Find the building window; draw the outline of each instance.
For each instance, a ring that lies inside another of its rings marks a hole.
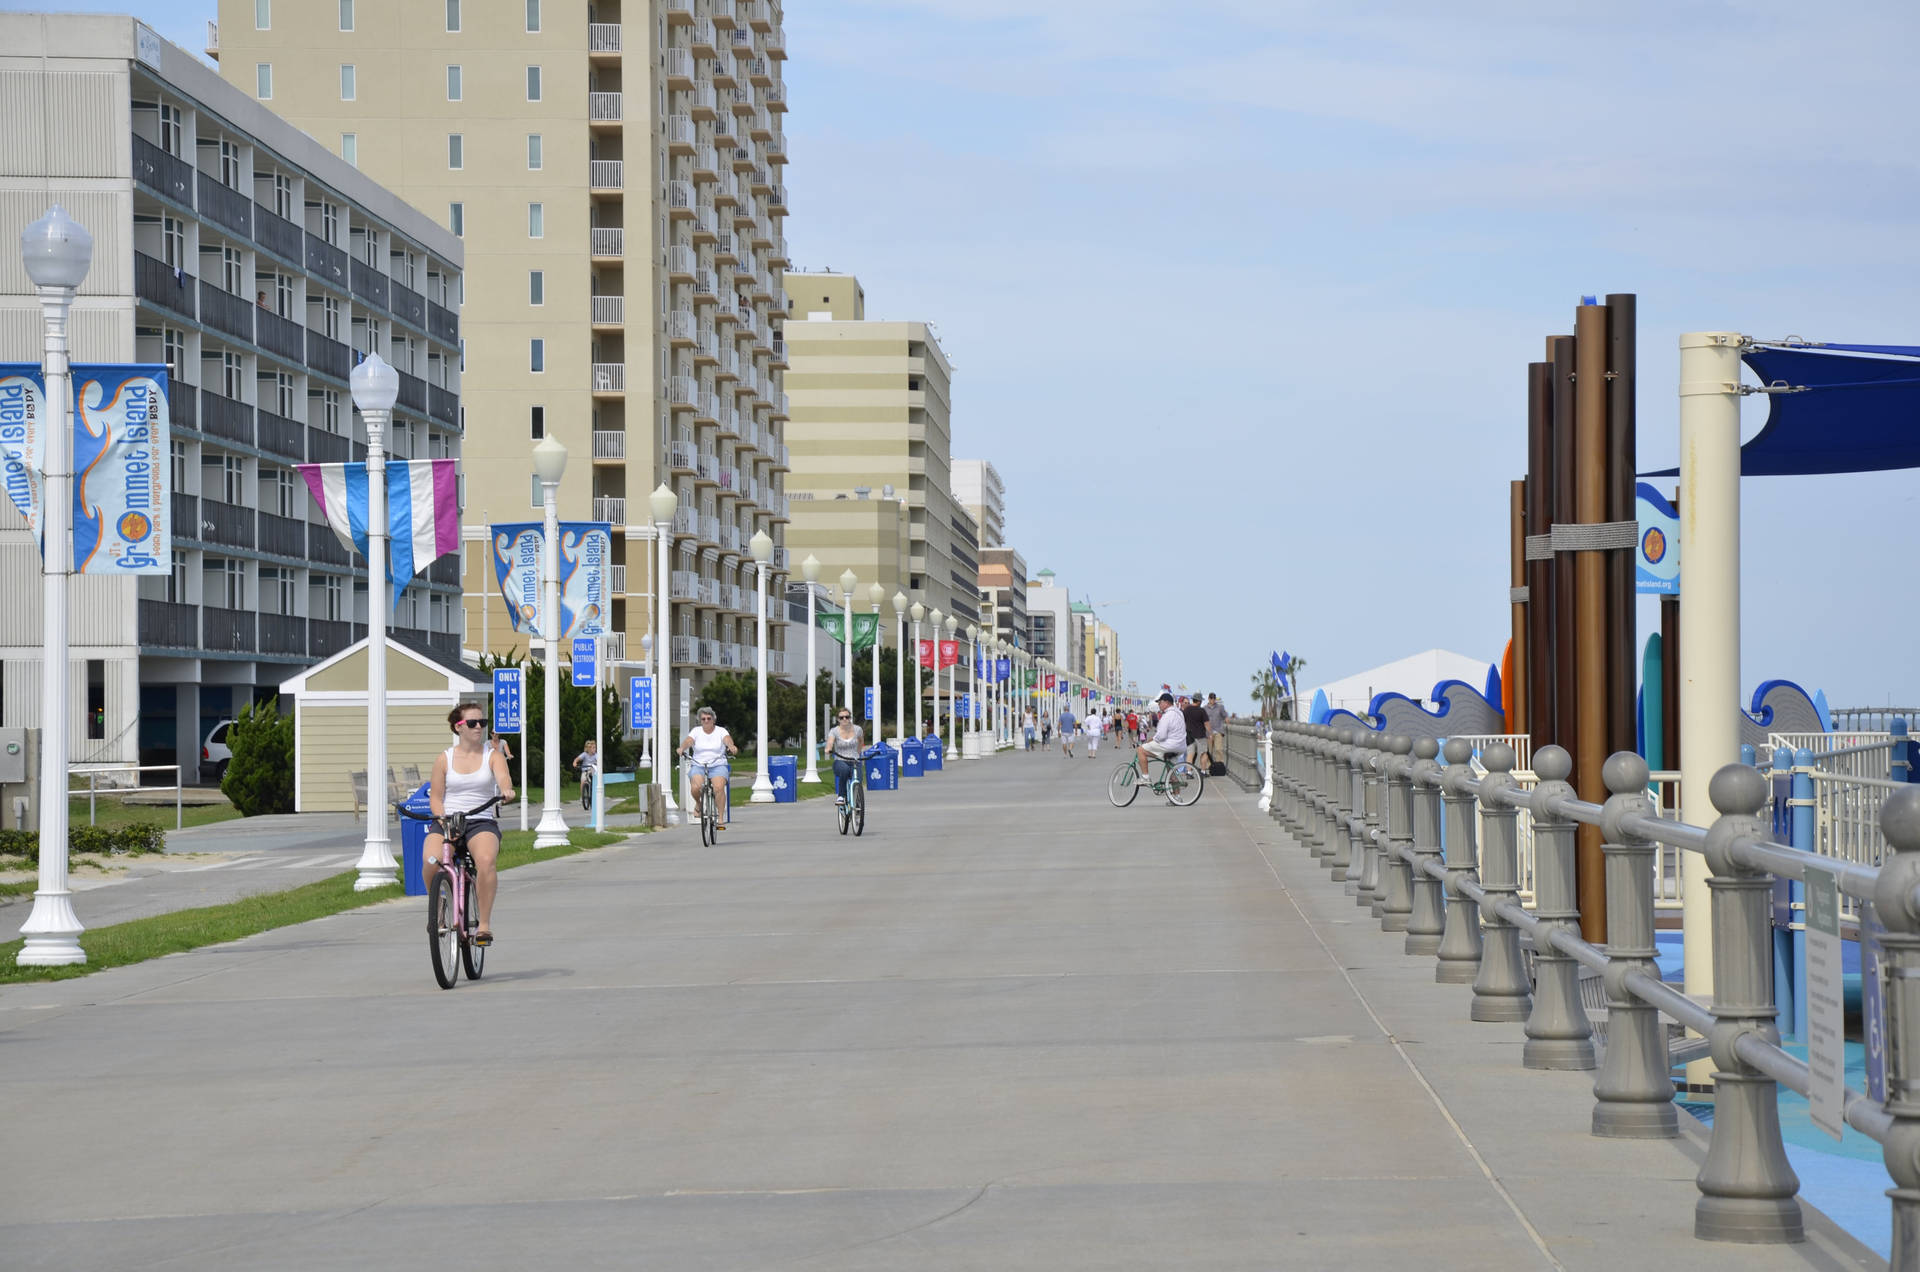
[[[541,0],[526,0],[526,31],[530,33],[538,33],[541,28]]]
[[[530,408],[530,435],[532,440],[541,440],[545,437],[544,426],[544,406],[536,405]]]
[[[357,77],[355,65],[343,63],[340,67],[340,96],[342,101],[351,101],[356,100],[357,92]]]
[[[344,582],[339,576],[327,575],[321,581],[321,617],[329,621],[342,621],[344,617]]]
[[[534,306],[544,306],[544,271],[540,270],[530,271],[530,304]]]
[[[106,708],[105,661],[97,659],[90,659],[86,661],[87,685],[86,735],[88,740],[104,740],[106,733]]]
[[[458,33],[461,29],[461,0],[447,0],[446,13],[446,30],[450,33]]]
[[[256,30],[269,30],[271,26],[271,0],[255,0],[254,7]]]
[[[344,32],[350,32],[354,30],[354,0],[339,0],[339,29]]]
[[[219,141],[218,149],[221,183],[236,191],[241,188],[241,171],[239,146],[232,141]]]
[[[528,203],[528,236],[535,239],[544,238],[544,214],[543,203]]]
[[[460,202],[450,203],[449,227],[451,232],[457,237],[464,237],[464,204]]]
[[[245,288],[244,271],[244,257],[239,249],[232,247],[223,247],[221,251],[222,285],[225,290],[236,295],[244,295]]]
[[[287,221],[294,219],[293,188],[291,178],[281,174],[275,174],[273,178],[274,213]]]
[[[540,170],[543,166],[543,149],[542,136],[538,134],[529,134],[527,141],[527,165],[530,170]]]
[[[185,269],[185,261],[184,224],[172,216],[162,215],[162,258],[165,265],[177,269]]]
[[[322,298],[322,327],[324,335],[329,339],[338,341],[340,332],[340,312],[338,300],[330,295]]]
[[[180,113],[178,107],[166,104],[161,104],[158,111],[159,132],[162,149],[174,157],[181,157],[182,131]]]
[[[270,63],[261,63],[256,65],[256,95],[261,100],[270,100],[272,96],[272,67]]]
[[[463,135],[455,133],[448,136],[447,150],[448,156],[448,167],[452,170],[459,170],[463,168]]]
[[[175,550],[171,554],[171,570],[167,582],[167,602],[177,604],[187,604],[187,566],[185,552]]]
[[[448,101],[461,101],[463,95],[462,68],[457,65],[449,65],[446,69],[446,93]]]
[[[357,135],[353,133],[341,133],[340,154],[344,161],[353,166],[357,166]]]
[[[526,70],[526,101],[531,102],[537,102],[541,100],[541,68],[537,66],[528,66]]]
[[[532,506],[538,508],[544,506],[544,502],[540,479],[537,474],[532,474],[530,485],[530,502]]]
[[[534,373],[544,373],[544,339],[536,338],[530,341],[530,371]]]

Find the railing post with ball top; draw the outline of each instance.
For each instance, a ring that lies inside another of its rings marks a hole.
[[[1881,809],[1880,825],[1890,849],[1881,865],[1872,900],[1873,915],[1885,929],[1879,940],[1884,971],[1885,1109],[1894,1122],[1883,1143],[1884,1162],[1896,1187],[1888,1191],[1893,1211],[1891,1268],[1920,1268],[1920,900],[1920,793],[1920,786],[1908,785],[1888,795]]]
[[[1534,938],[1534,1005],[1525,1025],[1524,1067],[1545,1070],[1592,1070],[1598,1062],[1591,1029],[1580,999],[1578,963],[1552,943],[1554,934],[1580,937],[1576,884],[1576,824],[1551,808],[1554,801],[1576,796],[1566,779],[1572,771],[1572,757],[1560,746],[1549,745],[1534,754],[1533,767],[1539,782],[1532,794],[1536,871],[1534,914],[1542,923]]]
[[[1445,927],[1444,897],[1441,881],[1426,868],[1440,858],[1440,786],[1442,770],[1435,760],[1439,747],[1434,739],[1422,738],[1414,742],[1410,778],[1412,786],[1411,899],[1404,949],[1408,955],[1433,955],[1438,952]]]
[[[1442,800],[1445,812],[1444,863],[1446,867],[1446,910],[1445,927],[1437,954],[1435,981],[1449,984],[1472,984],[1477,978],[1483,950],[1478,903],[1464,892],[1462,883],[1477,883],[1477,834],[1472,744],[1464,738],[1451,738],[1442,750],[1448,764],[1441,776]]]
[[[1654,843],[1624,826],[1626,816],[1653,812],[1647,785],[1650,772],[1641,757],[1621,752],[1607,759],[1602,775],[1610,794],[1601,815],[1608,924],[1606,949],[1609,961],[1603,974],[1608,1002],[1606,1046],[1594,1087],[1593,1135],[1611,1138],[1671,1138],[1678,1134],[1666,1030],[1658,1010],[1642,1001],[1627,988],[1627,977],[1635,972],[1660,980],[1654,931]]]
[[[1412,842],[1412,801],[1411,760],[1412,740],[1406,736],[1396,735],[1386,740],[1390,751],[1382,757],[1384,784],[1384,824],[1380,847],[1380,876],[1381,890],[1379,912],[1383,932],[1406,931],[1412,909],[1411,868],[1408,858]]]
[[[1521,1021],[1531,1013],[1530,991],[1520,947],[1520,931],[1512,921],[1499,913],[1499,905],[1518,899],[1517,810],[1500,796],[1515,787],[1511,771],[1516,758],[1511,747],[1498,741],[1482,749],[1482,762],[1489,772],[1480,782],[1480,807],[1487,834],[1482,854],[1481,879],[1484,895],[1480,905],[1484,946],[1469,1016],[1476,1021]]]

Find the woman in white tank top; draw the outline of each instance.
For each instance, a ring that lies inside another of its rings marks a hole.
[[[435,761],[429,789],[430,807],[436,818],[468,813],[501,794],[510,802],[514,796],[511,775],[503,754],[487,742],[488,721],[483,707],[471,703],[458,706],[449,714],[449,724],[457,740]],[[467,846],[474,861],[479,927],[475,940],[480,945],[492,944],[491,911],[497,887],[497,858],[500,846],[500,830],[495,810],[467,822]],[[445,840],[436,822],[425,840],[425,855],[429,880],[440,859]]]

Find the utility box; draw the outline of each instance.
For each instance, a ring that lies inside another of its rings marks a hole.
[[[41,733],[39,729],[9,728],[0,730],[0,828],[30,830],[38,828],[37,811]]]

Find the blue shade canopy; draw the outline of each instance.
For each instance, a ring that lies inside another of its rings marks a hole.
[[[1764,385],[1790,390],[1772,394],[1769,415],[1764,428],[1741,448],[1743,476],[1830,474],[1920,468],[1920,347],[1876,345],[1826,344],[1818,346],[1754,347],[1742,357]],[[1670,468],[1648,476],[1674,476],[1679,469]]]

